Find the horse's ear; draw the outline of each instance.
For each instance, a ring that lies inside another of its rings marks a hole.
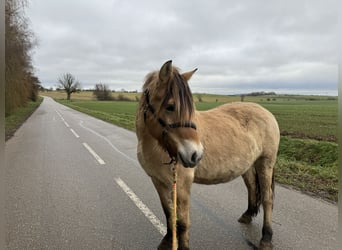
[[[167,82],[171,75],[172,71],[172,60],[168,60],[170,61],[165,62],[161,68],[159,72],[159,78],[162,83],[163,83]]]
[[[193,70],[188,72],[183,73],[182,75],[188,82],[192,76],[198,69],[197,68]]]

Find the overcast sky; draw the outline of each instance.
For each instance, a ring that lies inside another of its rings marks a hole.
[[[108,84],[111,89],[141,90],[146,74],[153,70],[158,70],[165,61],[172,59],[174,64],[182,70],[186,71],[199,68],[189,83],[193,92],[221,93],[228,94],[245,93],[253,91],[274,91],[280,93],[296,93],[337,94],[338,69],[337,46],[338,0],[289,0],[283,1],[261,0],[242,1],[224,0],[174,0],[170,1],[156,0],[71,0],[30,0],[26,13],[39,44],[34,50],[33,59],[36,74],[45,87],[56,86],[57,78],[67,72],[72,73],[81,83],[84,88],[91,88],[99,82]]]

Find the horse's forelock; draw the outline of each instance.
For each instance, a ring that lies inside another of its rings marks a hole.
[[[145,83],[143,87],[144,92],[147,88],[152,96],[157,92],[159,92],[161,87],[166,91],[161,101],[161,106],[165,106],[171,98],[174,99],[177,109],[178,115],[180,119],[180,123],[190,119],[194,112],[192,94],[187,82],[180,74],[177,68],[173,67],[173,72],[170,78],[167,83],[162,83],[166,86],[160,86],[159,75],[157,71],[149,73],[146,77]]]
[[[192,96],[191,91],[186,80],[179,74],[177,70],[175,70],[172,77],[170,79],[167,84],[165,97],[162,103],[164,106],[168,102],[170,98],[173,98],[175,102],[177,109],[178,115],[180,118],[180,122],[182,122],[188,120],[192,117],[194,110]]]

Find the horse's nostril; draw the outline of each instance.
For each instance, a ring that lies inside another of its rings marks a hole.
[[[197,162],[197,154],[198,153],[194,152],[191,157],[191,161],[193,162]]]

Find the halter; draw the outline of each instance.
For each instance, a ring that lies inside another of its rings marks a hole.
[[[146,120],[147,112],[150,111],[154,116],[162,127],[163,129],[162,135],[164,147],[168,152],[171,159],[170,164],[176,162],[176,160],[170,153],[166,146],[166,137],[169,129],[182,128],[191,128],[195,130],[197,129],[196,124],[190,121],[183,122],[167,123],[161,118],[160,117],[156,117],[155,112],[155,108],[151,105],[150,101],[150,97],[148,89],[147,88],[144,92],[145,99],[146,101],[146,105],[144,109],[144,122],[146,122]]]

